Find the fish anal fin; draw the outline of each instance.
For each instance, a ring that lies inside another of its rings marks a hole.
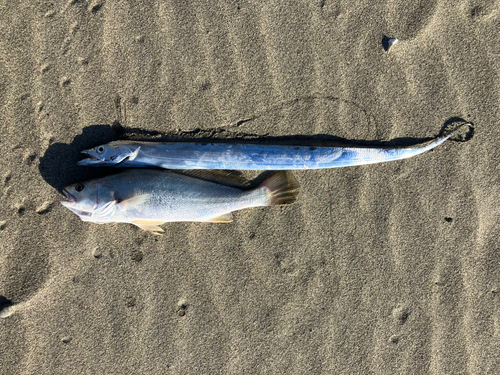
[[[227,213],[229,214],[224,214],[220,216],[213,218],[209,220],[206,220],[206,222],[220,223],[224,223],[231,222],[233,221],[231,213]]]
[[[155,235],[161,235],[162,231],[163,233],[164,231],[159,225],[163,224],[163,222],[159,221],[138,220],[133,220],[135,221],[130,222],[145,231],[150,232]]]

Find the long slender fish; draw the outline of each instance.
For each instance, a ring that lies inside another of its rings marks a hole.
[[[116,222],[133,224],[145,230],[157,234],[164,231],[158,226],[166,222],[183,221],[210,222],[231,222],[231,212],[245,208],[293,203],[298,193],[299,185],[291,173],[282,171],[275,173],[254,189],[244,189],[226,184],[215,182],[216,180],[205,179],[180,173],[156,169],[132,169],[113,175],[66,187],[63,192],[67,199],[60,202],[83,220],[100,224]]]
[[[167,143],[124,141],[116,141],[87,150],[81,151],[88,156],[77,165],[90,166],[139,167],[158,167],[168,169],[215,169],[238,170],[293,170],[330,168],[370,164],[403,159],[415,156],[427,151],[441,144],[457,131],[460,127],[446,135],[435,139],[431,141],[404,148],[335,147],[317,147],[249,144],[203,143],[194,143],[172,142]]]

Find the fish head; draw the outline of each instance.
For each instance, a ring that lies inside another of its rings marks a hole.
[[[98,165],[96,166],[112,166],[121,162],[129,158],[134,157],[137,153],[129,147],[125,145],[116,142],[112,142],[104,145],[100,145],[91,149],[85,150],[80,152],[88,157],[76,163],[79,165],[88,166]]]
[[[63,189],[62,192],[65,196],[66,200],[61,201],[61,204],[79,216],[83,221],[92,221],[96,222],[100,220],[104,220],[110,216],[113,212],[110,211],[110,208],[115,206],[114,191],[103,182],[96,180],[86,182],[70,185]]]

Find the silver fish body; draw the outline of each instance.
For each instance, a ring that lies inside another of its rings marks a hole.
[[[336,147],[285,146],[281,145],[239,144],[215,143],[196,143],[172,142],[168,143],[121,141],[116,141],[87,150],[81,152],[89,156],[77,164],[89,166],[138,167],[158,167],[168,169],[215,169],[238,170],[294,170],[331,168],[378,163],[403,159],[415,156],[427,151],[439,145],[445,141],[459,128],[449,134],[425,143],[403,148]]]
[[[60,202],[83,220],[102,224],[115,222],[132,223],[148,231],[156,233],[162,231],[158,225],[167,222],[181,221],[214,222],[224,222],[231,221],[231,212],[246,208],[280,204],[292,203],[298,193],[298,184],[290,173],[278,172],[253,189],[243,189],[178,173],[156,169],[132,169],[113,175],[70,186],[62,190],[68,200]]]

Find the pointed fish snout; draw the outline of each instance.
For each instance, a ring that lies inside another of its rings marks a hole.
[[[91,157],[93,157],[93,152],[95,155],[95,148],[90,148],[92,149],[86,149],[80,152],[82,154],[87,155]]]
[[[100,160],[93,155],[92,156],[92,151],[93,153],[94,149],[87,149],[82,151],[81,150],[81,154],[87,155],[88,157],[81,160],[77,162],[77,165],[84,166],[86,166],[91,165],[96,163],[101,162]]]

